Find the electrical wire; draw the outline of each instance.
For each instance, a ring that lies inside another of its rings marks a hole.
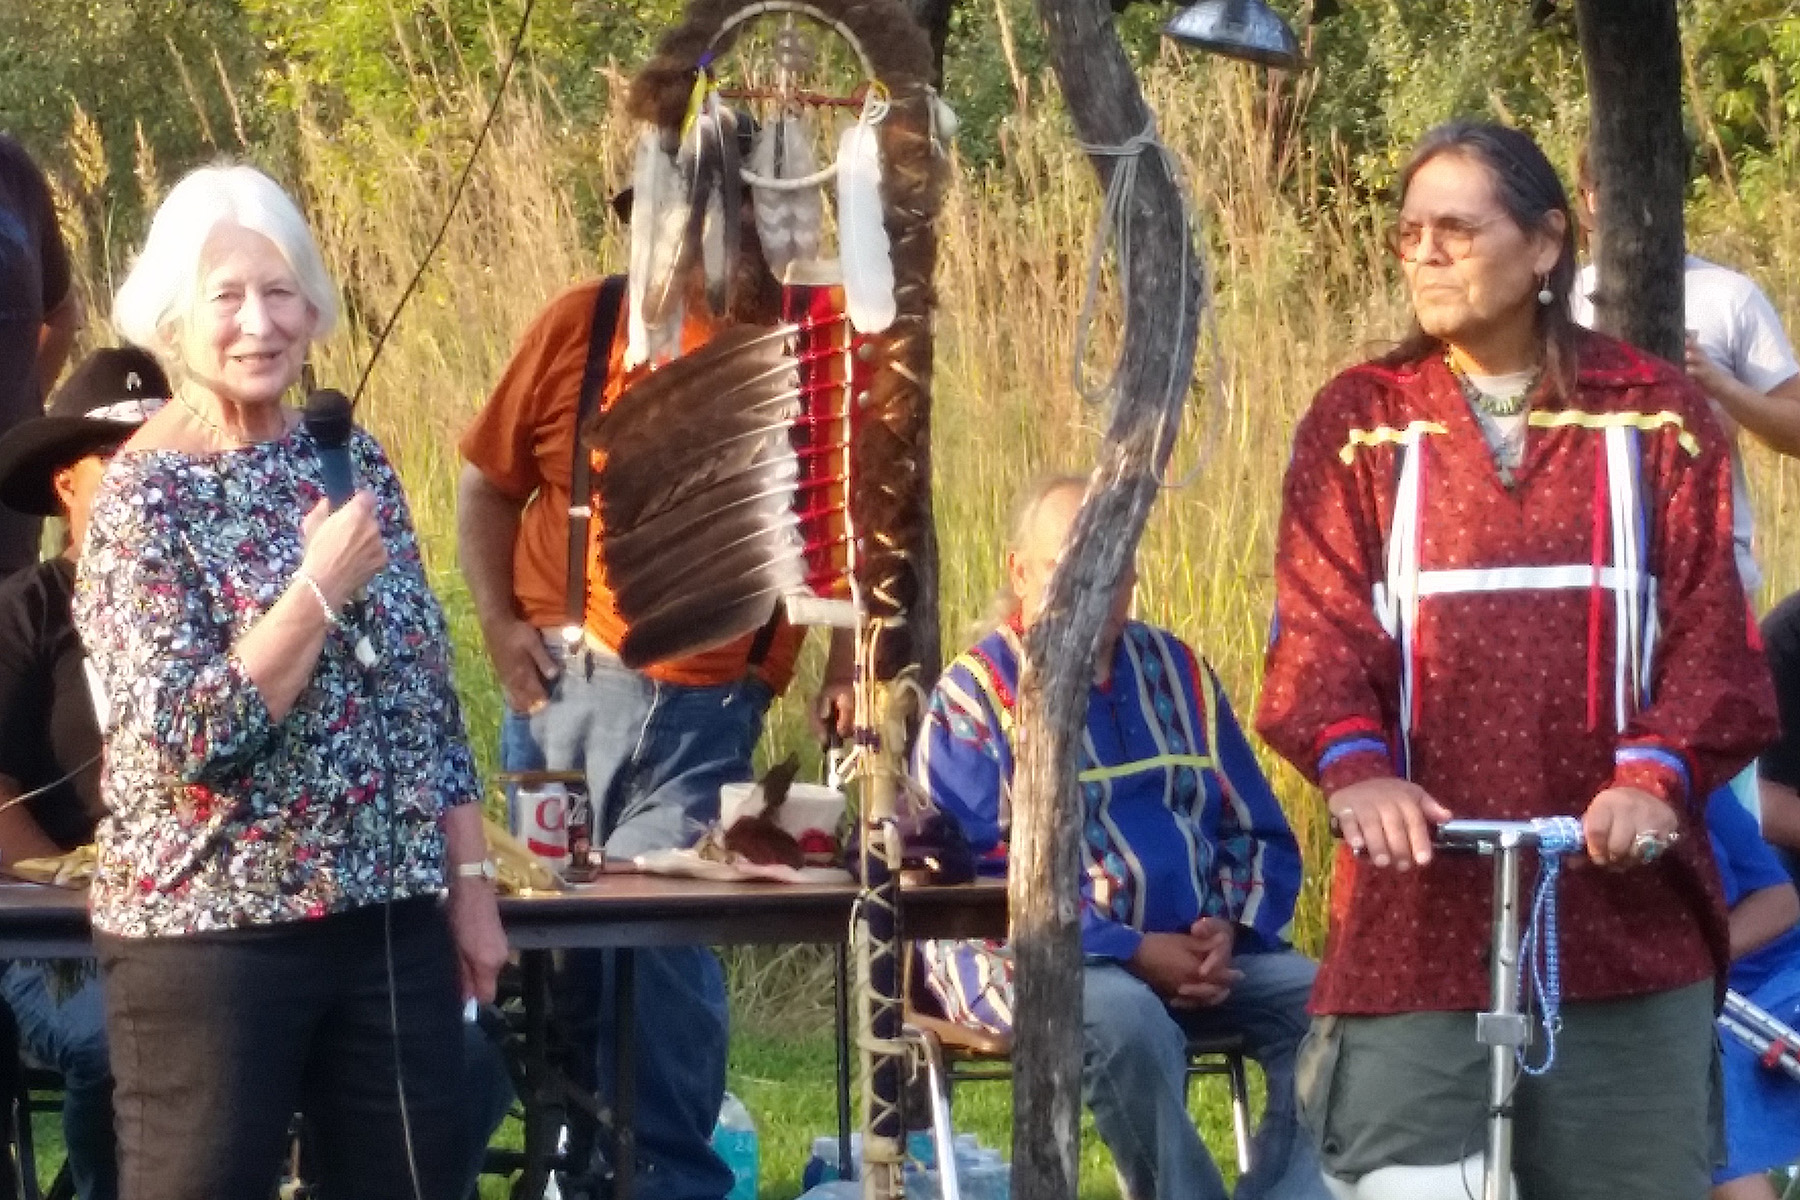
[[[55,779],[34,789],[11,797],[0,803],[0,812],[4,812],[18,805],[29,801],[71,781],[78,775],[100,761],[102,755],[97,751],[95,754]]]
[[[393,943],[393,915],[399,853],[398,802],[390,774],[391,748],[375,682],[373,665],[361,673],[373,710],[383,761],[383,779],[387,797],[387,884],[383,907],[383,942],[397,1102],[404,1150],[414,1200],[424,1200],[407,1098],[398,1001],[397,972]],[[497,115],[527,35],[536,0],[525,0],[495,91],[468,157],[454,186],[441,223],[374,344],[351,397],[352,408],[359,401],[389,337],[444,240]]]
[[[525,39],[536,0],[525,0],[517,29],[510,46],[491,102],[464,167],[453,188],[442,222],[390,315],[377,337],[351,398],[352,408],[359,402],[389,336],[442,244],[479,156],[495,120]]]

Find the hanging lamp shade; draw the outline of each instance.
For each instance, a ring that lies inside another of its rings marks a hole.
[[[1218,54],[1285,69],[1297,69],[1304,64],[1297,37],[1289,25],[1262,0],[1198,0],[1177,13],[1163,28],[1164,35],[1184,44]]]

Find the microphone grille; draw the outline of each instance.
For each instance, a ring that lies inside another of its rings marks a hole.
[[[304,410],[303,421],[309,435],[321,448],[335,449],[347,446],[353,426],[351,401],[341,392],[335,389],[320,389],[309,394]]]

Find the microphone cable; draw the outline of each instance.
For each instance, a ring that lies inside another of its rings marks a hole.
[[[103,754],[97,752],[62,775],[42,785],[0,801],[0,814],[33,799],[73,780],[84,771],[100,762]]]
[[[395,1083],[404,1152],[414,1200],[425,1200],[407,1099],[398,1002],[397,971],[393,943],[393,915],[399,854],[398,797],[392,776],[391,749],[386,720],[375,683],[376,667],[357,663],[366,698],[370,701],[382,763],[380,768],[388,801],[387,824],[387,884],[383,907],[383,939],[390,1025],[394,1055]],[[352,411],[359,402],[388,339],[444,241],[481,152],[496,119],[525,40],[536,0],[525,0],[491,100],[468,157],[455,184],[438,229],[376,339],[350,399]],[[447,845],[444,868],[448,869]],[[311,378],[305,384],[311,391]],[[464,1036],[459,1024],[458,1037]]]

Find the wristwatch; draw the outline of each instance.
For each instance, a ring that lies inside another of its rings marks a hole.
[[[497,879],[498,871],[496,863],[491,859],[485,859],[461,863],[456,865],[453,873],[455,878],[480,878],[491,882]]]

